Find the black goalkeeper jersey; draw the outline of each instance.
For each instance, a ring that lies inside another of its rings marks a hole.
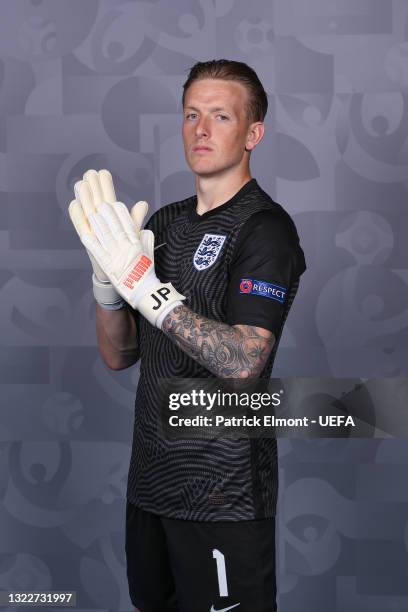
[[[163,282],[170,282],[187,298],[183,303],[196,313],[231,325],[242,324],[258,326],[272,331],[276,338],[275,345],[260,377],[269,378],[284,323],[298,286],[300,276],[306,268],[295,225],[289,215],[261,189],[255,179],[251,179],[227,202],[201,215],[196,212],[197,196],[164,206],[152,216],[146,227],[155,233],[155,266],[157,277]],[[277,444],[274,438],[259,439],[220,437],[213,439],[170,439],[160,432],[159,379],[216,377],[181,350],[161,331],[150,324],[143,316],[135,312],[140,344],[140,376],[136,397],[132,452],[128,478],[127,497],[130,502],[143,509],[166,517],[203,521],[234,521],[266,518],[275,515],[278,485]]]

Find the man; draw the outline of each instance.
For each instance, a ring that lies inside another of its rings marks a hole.
[[[97,331],[99,351],[109,368],[120,370],[142,360],[137,392],[132,453],[127,490],[126,534],[127,570],[131,600],[140,612],[220,612],[234,609],[255,612],[276,611],[275,554],[275,519],[277,491],[277,448],[275,439],[222,438],[170,439],[160,429],[160,380],[176,378],[269,378],[284,323],[306,265],[295,227],[289,215],[261,189],[249,170],[250,155],[264,135],[264,119],[267,109],[267,96],[255,72],[243,63],[224,60],[196,63],[183,87],[183,137],[186,160],[195,175],[197,195],[161,208],[150,219],[146,230],[140,230],[146,209],[145,203],[136,204],[130,216],[123,204],[116,204],[109,173],[90,171],[76,187],[77,198],[70,206],[71,217],[94,263],[94,291],[97,302]]]

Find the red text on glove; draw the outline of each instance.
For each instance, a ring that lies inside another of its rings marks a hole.
[[[147,256],[143,255],[136,263],[132,269],[123,282],[126,287],[133,289],[135,282],[138,282],[145,274],[150,267],[152,262]]]

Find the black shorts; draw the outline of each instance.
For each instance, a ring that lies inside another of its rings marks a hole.
[[[126,545],[127,573],[131,602],[142,612],[223,612],[229,610],[240,612],[276,612],[275,541],[275,519],[235,522],[201,522],[164,518],[138,508],[127,501],[126,512]]]

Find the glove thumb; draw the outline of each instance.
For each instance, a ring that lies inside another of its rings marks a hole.
[[[146,215],[148,211],[148,203],[145,201],[139,201],[133,206],[130,212],[131,217],[135,227],[136,233],[140,232],[142,226]]]
[[[154,246],[155,238],[154,233],[150,230],[140,230],[140,240],[144,251],[154,262]]]

